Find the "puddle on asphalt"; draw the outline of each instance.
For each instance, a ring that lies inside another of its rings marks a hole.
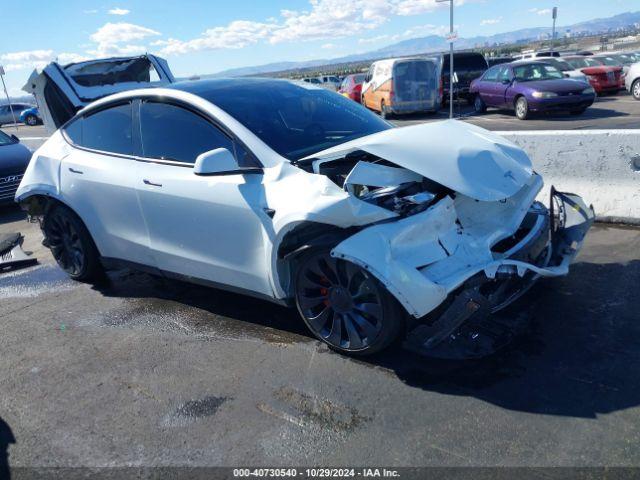
[[[199,400],[190,400],[180,405],[171,413],[163,419],[162,424],[168,427],[175,427],[186,426],[191,424],[202,418],[214,416],[223,404],[230,399],[226,397],[207,396]]]
[[[69,290],[78,285],[68,277],[65,272],[55,265],[44,264],[31,267],[27,269],[14,271],[0,274],[0,299],[15,298],[25,298],[36,297],[43,294],[65,290]]]
[[[168,331],[192,336],[203,340],[232,339],[266,342],[277,345],[286,345],[314,341],[307,333],[305,328],[295,311],[266,302],[209,288],[153,277],[145,274],[132,272],[121,272],[110,275],[110,285],[100,291],[106,297],[119,297],[124,299],[122,306],[105,312],[96,312],[82,320],[83,325],[123,328],[146,328],[158,331]]]

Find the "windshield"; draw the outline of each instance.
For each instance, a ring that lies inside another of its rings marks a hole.
[[[285,81],[252,79],[250,80],[220,80],[208,82],[189,82],[173,87],[189,91],[204,98],[222,109],[241,123],[277,153],[291,160],[297,160],[320,151],[351,140],[392,128],[390,124],[357,103],[338,94],[302,83],[296,83]]]
[[[354,83],[359,84],[364,82],[365,78],[365,74],[357,74],[353,76]]]
[[[513,68],[515,80],[521,82],[547,80],[562,79],[564,78],[561,72],[553,66],[545,64],[529,64],[527,65],[517,66]]]
[[[568,63],[577,69],[583,68],[602,66],[602,63],[598,61],[591,58],[583,57],[575,58],[567,59]]]
[[[623,63],[619,60],[618,60],[613,57],[606,56],[608,57],[597,57],[597,59],[605,65],[608,66],[621,66]]]
[[[559,70],[562,71],[569,71],[573,70],[572,66],[570,64],[565,61],[556,58],[550,57],[552,58],[545,59],[544,62],[550,64],[555,67]]]
[[[0,132],[0,146],[1,146],[12,144],[17,142],[13,139],[13,138],[1,131]]]

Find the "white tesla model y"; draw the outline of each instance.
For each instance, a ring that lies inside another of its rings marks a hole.
[[[61,127],[34,155],[15,197],[31,215],[40,217],[46,243],[60,266],[75,280],[90,281],[106,268],[125,265],[163,275],[253,295],[296,307],[313,334],[337,350],[359,355],[379,351],[401,337],[407,347],[433,354],[452,342],[466,342],[468,352],[484,336],[483,321],[518,298],[539,277],[565,275],[595,217],[578,196],[552,191],[550,208],[535,200],[544,183],[521,148],[490,132],[462,122],[448,121],[396,128],[358,104],[314,85],[269,79],[222,79],[171,84],[168,88],[147,88],[117,93],[89,104]]]

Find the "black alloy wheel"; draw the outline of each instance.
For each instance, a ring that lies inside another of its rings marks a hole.
[[[298,310],[310,330],[321,340],[338,351],[355,354],[369,354],[382,350],[394,341],[398,336],[402,322],[402,308],[380,282],[364,269],[350,262],[334,258],[325,250],[317,250],[306,255],[301,259],[296,277],[295,291]]]
[[[43,226],[46,246],[51,250],[53,256],[60,267],[74,280],[84,281],[96,279],[101,272],[98,253],[94,243],[84,225],[77,215],[67,208],[61,205],[56,205],[45,215]]]

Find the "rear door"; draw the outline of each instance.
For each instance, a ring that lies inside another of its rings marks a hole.
[[[148,245],[148,235],[137,197],[137,183],[139,163],[133,157],[133,134],[132,105],[128,102],[111,106],[73,121],[62,131],[66,139],[76,147],[63,159],[60,173],[62,193],[69,206],[80,216],[91,233],[102,256],[152,266]]]
[[[141,155],[147,160],[142,162],[137,183],[141,207],[149,230],[151,250],[158,268],[184,276],[270,295],[272,291],[266,273],[267,269],[264,245],[265,232],[263,222],[270,224],[270,219],[265,212],[266,204],[261,174],[245,175],[237,173],[217,176],[199,176],[194,174],[193,167],[197,155],[218,148],[226,148],[236,155],[240,166],[259,166],[251,155],[210,121],[197,113],[179,105],[157,101],[144,101],[140,106]]]

